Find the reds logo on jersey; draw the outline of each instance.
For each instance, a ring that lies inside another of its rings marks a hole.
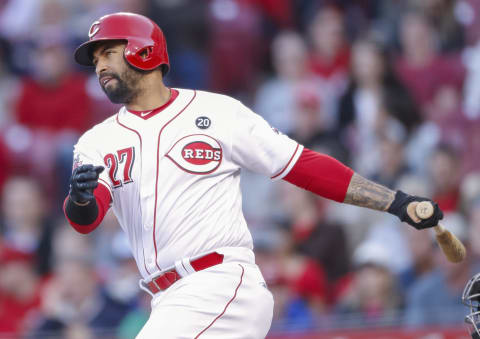
[[[222,149],[219,143],[213,138],[207,135],[199,134],[186,136],[175,143],[173,147],[167,152],[166,156],[171,160],[179,167],[189,173],[196,174],[208,174],[213,172],[219,167],[222,160]]]

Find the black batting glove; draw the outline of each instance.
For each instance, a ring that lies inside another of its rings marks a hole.
[[[81,204],[95,199],[93,193],[94,189],[98,186],[98,182],[99,174],[104,170],[104,166],[95,166],[88,164],[90,165],[83,165],[76,168],[73,172],[70,181],[70,186],[69,197],[73,202]]]
[[[401,221],[406,222],[417,229],[423,229],[431,227],[438,225],[439,220],[443,219],[443,213],[438,206],[438,204],[434,202],[430,199],[416,196],[409,195],[399,190],[396,193],[395,198],[391,205],[388,209],[388,212],[392,214],[397,216]],[[433,215],[429,218],[416,222],[411,218],[407,211],[408,205],[413,202],[420,202],[422,201],[429,201],[433,205],[434,209]]]

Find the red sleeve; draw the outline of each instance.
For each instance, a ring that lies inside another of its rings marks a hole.
[[[339,202],[343,202],[352,176],[354,171],[337,160],[327,155],[321,154],[308,149],[304,148],[303,152],[291,170],[283,179],[295,185],[329,199]]]
[[[110,192],[106,186],[99,181],[99,184],[95,190],[94,189],[94,194],[98,208],[98,215],[94,222],[89,225],[80,225],[70,220],[65,212],[65,207],[68,197],[65,200],[63,206],[63,210],[66,217],[69,222],[76,231],[83,234],[87,234],[95,230],[102,221],[106,214],[112,201],[111,197]]]

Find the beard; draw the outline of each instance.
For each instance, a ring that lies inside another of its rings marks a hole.
[[[140,91],[138,85],[141,77],[141,73],[129,65],[129,66],[124,72],[119,75],[114,73],[106,73],[101,76],[108,76],[112,78],[112,80],[115,79],[117,83],[106,87],[100,82],[102,89],[105,93],[111,102],[115,104],[127,104],[131,103],[133,99],[137,96]]]

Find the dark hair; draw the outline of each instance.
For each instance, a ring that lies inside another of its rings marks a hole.
[[[358,39],[354,42],[367,44],[374,49],[382,61],[383,67],[383,72],[381,81],[383,89],[382,97],[382,104],[384,109],[393,117],[399,121],[410,131],[421,122],[422,119],[417,106],[408,90],[398,78],[394,70],[391,62],[391,58],[385,46],[370,35],[366,35]],[[352,97],[358,86],[356,81],[351,75],[350,83],[345,95]]]
[[[458,151],[453,145],[443,142],[437,145],[434,149],[432,153],[432,156],[438,154],[444,154],[446,155],[453,160],[458,159],[459,156]]]

